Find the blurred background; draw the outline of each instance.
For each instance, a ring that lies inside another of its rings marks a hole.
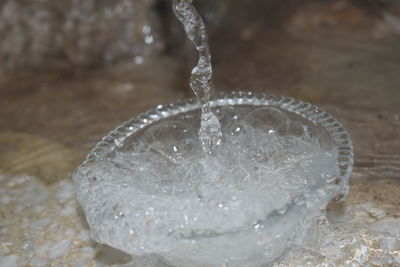
[[[47,182],[66,177],[83,159],[88,150],[103,136],[116,125],[154,106],[193,96],[188,84],[189,73],[198,58],[171,10],[171,0],[132,0],[94,1],[63,0],[57,1],[0,0],[0,171],[9,174],[24,172],[40,177]],[[249,1],[231,0],[201,0],[194,1],[205,20],[209,36],[215,73],[216,91],[247,90],[292,96],[321,106],[333,114],[349,128],[356,144],[357,160],[356,167],[374,167],[374,160],[369,155],[395,156],[382,171],[390,173],[400,169],[399,151],[400,97],[400,0],[253,0]]]
[[[26,174],[36,177],[45,186],[67,179],[98,140],[120,123],[153,107],[193,96],[188,84],[190,71],[198,58],[185,36],[182,27],[174,17],[169,0],[60,0],[56,1],[0,0],[0,174],[11,176]],[[400,201],[400,0],[218,0],[198,0],[194,1],[206,23],[212,52],[216,92],[236,90],[247,90],[291,96],[310,102],[325,109],[343,123],[353,138],[356,155],[351,194],[348,201],[374,201],[395,209]]]

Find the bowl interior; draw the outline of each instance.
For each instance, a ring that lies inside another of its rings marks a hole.
[[[221,123],[222,131],[226,134],[233,130],[236,124],[232,123],[234,117],[238,122],[254,110],[266,107],[276,109],[280,112],[276,118],[260,113],[253,121],[253,126],[258,127],[279,126],[279,133],[296,135],[299,131],[297,126],[279,125],[276,121],[281,122],[285,119],[279,118],[282,114],[291,120],[307,126],[307,131],[312,137],[317,139],[322,147],[326,149],[336,149],[338,154],[337,160],[340,171],[339,182],[342,186],[344,193],[348,188],[348,181],[351,173],[353,162],[353,149],[351,140],[345,128],[334,118],[323,110],[308,103],[289,97],[276,96],[267,94],[258,94],[239,92],[235,92],[228,94],[222,94],[210,103]],[[171,104],[165,106],[161,105],[122,124],[113,130],[98,143],[88,155],[83,165],[90,162],[114,156],[116,151],[127,151],[141,142],[144,136],[151,134],[157,138],[159,143],[169,144],[178,143],[187,137],[174,129],[167,129],[161,125],[171,122],[176,122],[196,134],[200,125],[200,109],[196,99],[189,99],[185,101]]]
[[[74,174],[74,180],[78,191],[77,197],[85,212],[95,240],[134,254],[137,252],[137,242],[132,242],[127,234],[132,228],[143,229],[135,224],[139,221],[132,216],[120,217],[120,214],[131,213],[141,214],[137,207],[132,208],[130,202],[125,200],[138,195],[151,199],[153,187],[148,185],[148,176],[143,179],[144,187],[126,187],[122,181],[114,180],[107,164],[120,155],[129,155],[129,151],[146,144],[145,147],[156,150],[156,156],[167,158],[176,150],[184,156],[200,149],[197,135],[200,124],[200,111],[198,103],[192,98],[186,101],[166,106],[159,106],[122,124],[112,131],[97,144]],[[312,105],[292,98],[267,95],[257,95],[239,92],[220,96],[211,103],[214,111],[220,121],[222,130],[225,136],[232,135],[245,131],[248,126],[265,131],[274,131],[279,135],[302,136],[306,135],[317,141],[320,147],[328,151],[335,151],[339,173],[334,181],[334,185],[328,200],[339,192],[346,196],[348,188],[348,182],[352,166],[353,156],[351,140],[343,126],[331,116],[322,110]],[[178,255],[177,260],[183,257],[200,262],[208,262],[212,265],[225,259],[237,256],[238,263],[251,262],[270,262],[283,253],[287,242],[301,219],[308,218],[308,209],[306,204],[296,201],[294,197],[292,202],[282,214],[275,205],[257,224],[266,226],[261,232],[254,228],[253,221],[247,222],[248,216],[243,216],[244,225],[232,232],[236,226],[215,234],[209,234],[209,224],[207,220],[206,232],[200,231],[194,235],[195,243],[187,243],[185,238],[175,239],[157,228],[163,233],[165,242],[170,242],[174,248],[163,256],[173,258]],[[311,192],[317,194],[320,187],[330,187],[326,180],[322,179]],[[267,257],[263,251],[269,244],[276,244],[270,249],[274,252]],[[174,166],[169,164],[156,166],[150,161],[151,169]],[[252,145],[261,146],[262,140],[255,139]],[[124,175],[121,179],[136,179],[132,175],[128,177]],[[242,248],[238,248],[236,244],[246,242]],[[137,234],[144,239],[149,239],[145,234]],[[167,199],[161,194],[162,201],[156,203],[162,203]],[[179,196],[177,208],[182,207]],[[177,266],[188,266],[188,264],[179,264],[173,263]],[[161,253],[156,249],[149,253]],[[263,190],[261,200],[266,198]],[[327,204],[316,201],[316,205]],[[183,213],[178,211],[177,219]],[[103,166],[99,171],[96,166]],[[226,249],[229,244],[234,247]],[[153,236],[160,237],[153,232]],[[135,155],[141,156],[141,152]],[[318,169],[324,168],[318,165]],[[120,194],[114,194],[119,190]],[[169,223],[169,218],[165,222]]]

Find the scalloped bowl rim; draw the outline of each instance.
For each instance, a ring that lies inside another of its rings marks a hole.
[[[258,106],[274,106],[301,116],[320,126],[329,133],[338,152],[338,156],[337,160],[340,171],[340,182],[345,197],[347,194],[349,179],[352,171],[353,161],[353,148],[351,138],[342,124],[329,114],[323,110],[309,103],[291,97],[281,96],[270,94],[260,94],[238,91],[239,92],[221,93],[214,99],[210,101],[212,107],[221,106],[249,105]],[[130,136],[138,130],[164,118],[198,109],[201,108],[195,97],[184,100],[166,105],[160,105],[121,124],[101,139],[88,154],[85,160],[79,168],[89,163],[103,158],[108,154],[117,148],[122,146],[126,138]]]

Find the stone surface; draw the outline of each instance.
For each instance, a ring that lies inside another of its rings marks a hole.
[[[163,41],[161,35],[160,17],[156,15],[154,7],[157,1],[149,0],[98,1],[88,0],[83,2],[72,0],[27,2],[19,0],[9,0],[0,2],[0,33],[2,40],[0,47],[0,70],[43,69],[64,69],[73,67],[84,68],[108,64],[118,61],[126,61],[131,62],[147,56],[150,52],[155,52],[163,47]]]
[[[16,267],[17,265],[17,258],[16,256],[11,254],[12,255],[2,256],[0,258],[0,266],[3,267]]]
[[[273,5],[263,1],[252,1],[244,5],[233,2],[223,7],[220,20],[215,20],[211,33],[211,46],[216,70],[215,77],[217,91],[243,89],[287,95],[311,102],[325,109],[345,125],[353,139],[355,148],[355,165],[349,197],[345,202],[331,205],[330,209],[340,213],[344,208],[369,202],[374,207],[384,211],[386,217],[397,219],[400,202],[400,142],[399,138],[400,126],[400,60],[398,50],[400,39],[398,32],[398,10],[394,4],[390,9],[369,7],[370,0],[358,6],[346,1],[276,1]],[[0,249],[1,259],[15,255],[18,265],[60,264],[93,265],[100,260],[104,249],[90,242],[84,221],[73,198],[61,204],[55,196],[56,192],[66,190],[60,181],[67,179],[95,143],[118,124],[158,104],[165,104],[191,95],[187,82],[189,65],[184,68],[174,59],[162,56],[145,61],[142,65],[95,70],[73,75],[73,71],[40,73],[0,74],[0,172],[4,174],[1,179],[11,181],[13,185],[1,186],[0,204]],[[50,261],[47,253],[55,244],[65,239],[73,241],[66,256]],[[36,238],[27,238],[32,231],[31,225],[40,229]],[[30,174],[28,181],[18,177],[25,173]],[[364,216],[367,221],[377,219]],[[50,223],[46,224],[45,218],[50,218]]]

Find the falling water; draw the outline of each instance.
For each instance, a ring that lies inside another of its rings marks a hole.
[[[268,262],[274,266],[303,265],[321,266],[334,265],[367,265],[370,257],[374,264],[400,262],[398,255],[397,232],[385,236],[381,233],[369,235],[363,230],[347,231],[348,219],[337,227],[327,221],[324,211],[327,204],[333,197],[346,191],[336,182],[341,172],[337,164],[338,152],[325,137],[317,128],[296,117],[289,116],[284,109],[271,106],[257,106],[235,105],[233,115],[230,105],[215,107],[221,120],[224,137],[223,144],[220,122],[211,110],[212,72],[210,53],[204,23],[192,4],[192,0],[173,0],[174,11],[199,54],[198,65],[192,69],[190,84],[200,103],[202,110],[200,129],[198,135],[204,150],[198,149],[196,132],[199,125],[185,112],[167,117],[144,129],[143,135],[138,135],[134,146],[129,142],[106,157],[81,166],[74,174],[78,200],[84,209],[95,240],[148,260],[153,263],[161,260],[170,266],[265,266]],[[372,226],[386,233],[393,220]],[[377,210],[367,205],[365,214],[375,214]],[[140,263],[133,266],[144,266]]]
[[[183,25],[186,33],[198,52],[199,57],[197,65],[193,68],[190,79],[190,85],[193,91],[200,102],[202,111],[201,118],[201,123],[199,133],[199,138],[204,150],[209,153],[212,153],[214,147],[220,144],[222,137],[221,128],[218,119],[212,111],[209,100],[213,85],[212,80],[212,74],[211,57],[204,22],[193,5],[191,0],[173,0],[173,9],[175,14]]]

